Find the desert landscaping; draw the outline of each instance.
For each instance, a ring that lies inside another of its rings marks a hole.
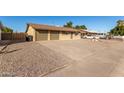
[[[86,76],[84,77],[91,76],[124,76],[124,57],[123,53],[124,51],[123,47],[124,43],[123,41],[113,40],[104,40],[96,41],[94,42],[88,39],[82,39],[80,40],[66,40],[56,41],[58,40],[52,41],[47,41],[27,42],[17,43],[9,45],[4,51],[0,53],[0,76],[12,76],[16,77],[21,76],[29,76],[34,77],[45,76],[52,77],[56,76],[61,77],[59,76],[65,77],[65,76],[69,77],[74,76]],[[4,46],[0,46],[0,50]]]
[[[84,24],[74,23],[71,21],[64,22],[61,26],[48,24],[33,23],[29,23],[25,24],[27,21],[23,20],[26,27],[25,29],[24,26],[22,31],[16,31],[11,27],[9,27],[5,25],[0,21],[0,29],[1,33],[0,42],[0,76],[3,77],[58,77],[99,77],[120,76],[124,76],[124,47],[123,49],[124,43],[124,20],[118,20],[114,20],[116,23],[116,25],[110,24],[113,26],[111,27],[105,31],[102,28],[102,32],[100,31],[96,31],[88,29],[88,27]],[[14,23],[13,23],[13,25],[19,25]],[[80,19],[79,22],[83,22]],[[100,28],[99,25],[98,28]],[[28,18],[27,16],[26,19]],[[39,20],[38,18],[37,21]]]

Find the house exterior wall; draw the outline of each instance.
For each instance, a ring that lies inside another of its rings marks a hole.
[[[50,31],[48,31],[48,40],[50,40]]]
[[[59,36],[60,34],[59,39],[60,40],[71,40],[71,33],[60,32]]]
[[[76,34],[78,33],[73,33],[73,40],[81,39],[81,33]]]
[[[60,31],[59,34],[59,40],[74,40],[81,39],[81,33],[75,34],[77,33],[72,32],[74,33],[69,32],[71,33],[67,32],[64,32]],[[29,26],[27,30],[27,34],[33,36],[33,41],[36,41],[37,35],[38,34],[36,30],[30,26]],[[52,31],[48,31],[48,40],[50,40],[50,32]],[[71,39],[71,37],[72,37],[72,38]]]
[[[67,33],[60,32],[60,36],[59,40],[74,40],[81,39],[81,33],[75,34],[77,33],[72,32],[74,33]],[[71,34],[72,34],[72,38],[71,39]]]
[[[30,25],[27,30],[27,34],[33,36],[33,41],[36,41],[36,34],[35,36],[36,32],[35,29],[33,29]]]

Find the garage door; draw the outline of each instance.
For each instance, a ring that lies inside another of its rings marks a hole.
[[[48,40],[48,31],[37,31],[36,35],[36,39],[37,41],[41,41]]]
[[[50,32],[50,40],[59,40],[59,32],[55,31],[54,32]]]

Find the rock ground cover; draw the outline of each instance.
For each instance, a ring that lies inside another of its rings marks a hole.
[[[50,72],[57,69],[58,68],[60,68],[68,64],[71,60],[65,56],[61,54],[51,50],[46,47],[43,46],[35,42],[30,42],[32,43],[24,42],[26,43],[21,43],[9,45],[6,50],[5,53],[0,54],[0,75],[3,76],[41,76]]]

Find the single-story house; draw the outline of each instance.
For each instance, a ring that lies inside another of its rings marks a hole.
[[[83,32],[83,31],[71,28],[63,27],[52,26],[39,24],[27,24],[27,27],[26,32],[28,36],[32,36],[33,37],[33,41],[37,41],[52,40],[72,40],[81,39],[81,35]]]

